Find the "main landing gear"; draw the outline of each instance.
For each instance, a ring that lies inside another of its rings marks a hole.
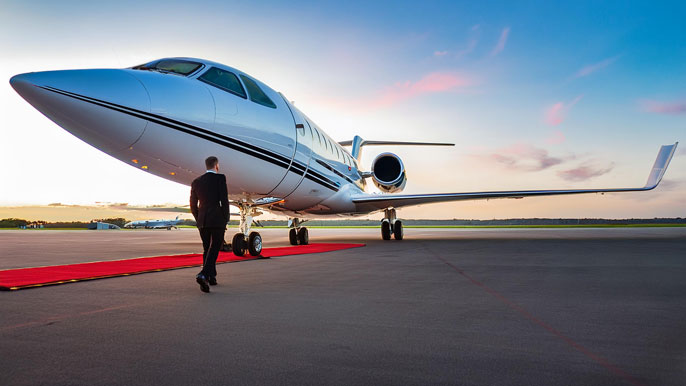
[[[384,210],[384,218],[381,223],[381,234],[383,240],[391,240],[391,233],[396,240],[402,240],[404,235],[403,230],[402,222],[396,218],[396,213],[394,208],[388,208]]]
[[[309,244],[309,233],[307,228],[300,225],[305,222],[301,219],[295,218],[289,218],[288,223],[289,229],[289,240],[291,245],[305,245]]]
[[[242,203],[236,203],[240,211],[239,233],[236,233],[233,237],[231,245],[232,251],[236,256],[242,256],[247,252],[252,256],[259,256],[262,250],[262,236],[257,232],[251,231],[251,226],[253,222],[253,218],[263,213],[252,206]]]

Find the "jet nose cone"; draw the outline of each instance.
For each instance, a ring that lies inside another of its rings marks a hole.
[[[27,78],[26,74],[19,74],[10,78],[10,83],[12,87],[16,90],[18,86],[22,84],[27,82],[26,78]]]
[[[23,74],[19,74],[14,76],[9,80],[10,84],[17,93],[23,96],[29,90],[35,85],[30,82],[31,73],[25,73]]]
[[[150,112],[150,98],[144,86],[128,70],[116,69],[99,69],[97,70],[72,70],[39,72],[20,74],[11,78],[10,83],[16,92],[43,114],[74,135],[97,148],[111,154],[129,147],[140,137],[147,123],[140,113]]]

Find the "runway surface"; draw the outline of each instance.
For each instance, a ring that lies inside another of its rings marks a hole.
[[[614,228],[606,229],[406,229],[406,241],[381,241],[378,229],[310,229],[310,242],[365,242],[366,248],[218,265],[218,284],[209,295],[201,293],[194,279],[197,268],[193,268],[0,293],[0,385],[120,385],[321,384],[426,385],[683,385],[686,378],[686,228]],[[199,237],[195,229],[172,231],[0,231],[0,269],[71,263],[199,251]],[[260,230],[267,247],[288,245],[286,229]]]

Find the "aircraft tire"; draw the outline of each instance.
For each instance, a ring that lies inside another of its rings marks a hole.
[[[393,225],[393,233],[395,240],[402,240],[404,236],[402,222],[398,220],[397,219]]]
[[[297,237],[299,245],[308,245],[309,243],[309,233],[307,228],[303,227],[297,232]]]
[[[235,256],[242,256],[245,254],[246,248],[245,238],[244,234],[240,233],[236,233],[233,237],[232,242],[232,251]]]
[[[291,228],[289,231],[289,240],[291,245],[298,245],[298,243],[297,232],[295,228]]]
[[[391,231],[390,222],[387,220],[383,220],[381,224],[381,231],[382,239],[385,240],[390,240],[391,238]]]
[[[261,254],[262,248],[262,239],[259,233],[257,232],[251,232],[248,239],[248,252],[249,252],[251,256],[258,256]]]

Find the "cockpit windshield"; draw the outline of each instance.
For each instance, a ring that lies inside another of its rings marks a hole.
[[[203,65],[200,63],[186,60],[176,59],[163,59],[155,61],[149,63],[132,67],[132,69],[139,70],[155,71],[165,73],[170,73],[187,76],[195,71]]]

